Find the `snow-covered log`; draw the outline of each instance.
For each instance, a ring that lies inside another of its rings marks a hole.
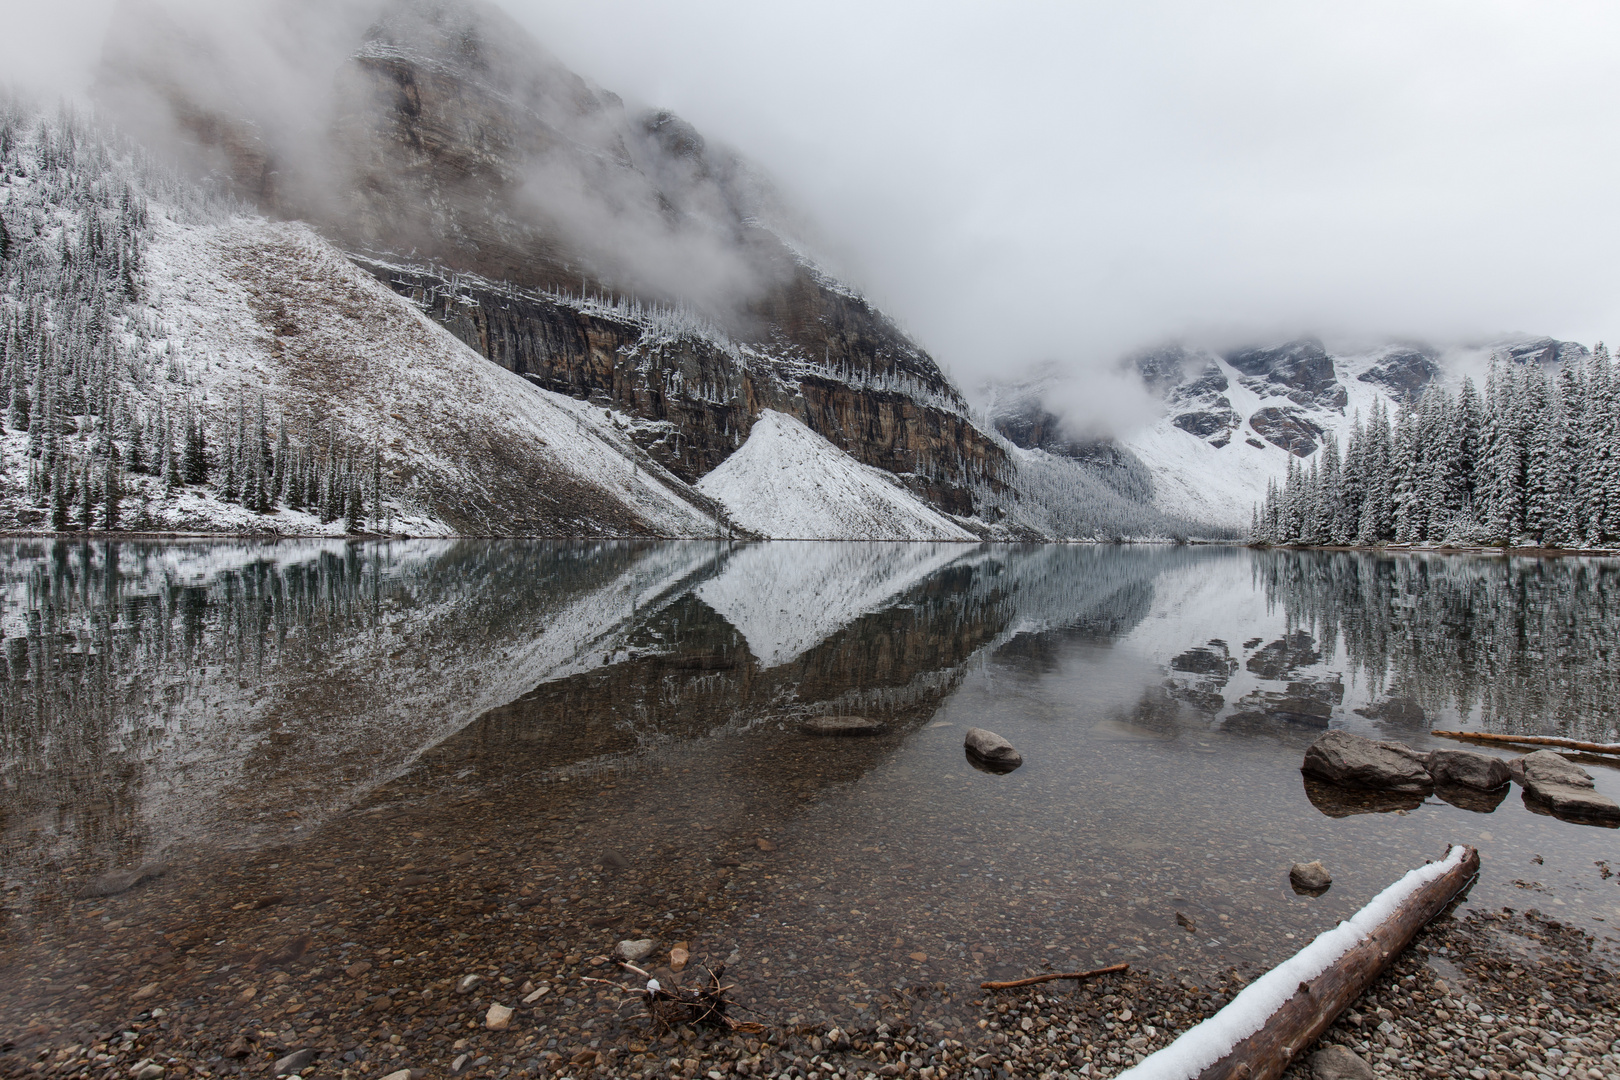
[[[1473,847],[1452,845],[1443,859],[1413,870],[1379,894],[1352,918],[1319,935],[1304,949],[1245,988],[1228,1006],[1120,1076],[1132,1080],[1263,1080],[1279,1076],[1408,945],[1422,927],[1447,907],[1478,876],[1479,854]]]

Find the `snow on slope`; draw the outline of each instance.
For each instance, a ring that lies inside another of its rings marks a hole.
[[[654,463],[596,409],[540,388],[484,359],[305,227],[240,217],[220,225],[161,223],[148,260],[153,313],[167,333],[158,346],[183,356],[181,390],[154,384],[153,394],[193,398],[218,431],[230,430],[230,412],[240,399],[253,408],[262,392],[272,426],[285,414],[295,442],[334,434],[363,453],[379,449],[398,530],[417,535],[460,533],[713,536],[713,516],[693,503],[687,486]],[[308,533],[340,529],[291,510],[261,516],[184,489],[167,498],[152,484],[150,514],[157,525]]]
[[[727,460],[700,480],[696,489],[720,502],[737,524],[770,539],[973,540],[978,538],[922,502],[888,473],[860,463],[792,417],[766,409],[755,422],[747,441]]]
[[[700,585],[695,594],[746,638],[751,652],[767,669],[793,660],[865,614],[881,610],[899,596],[949,564],[976,550],[952,543],[900,544],[788,542],[750,545],[732,554],[719,576]]]
[[[1264,407],[1299,408],[1280,391],[1262,396],[1243,384],[1244,376],[1224,360],[1211,355],[1200,357],[1217,365],[1229,385],[1222,393],[1238,415],[1245,418],[1225,447],[1218,447],[1174,425],[1168,415],[1120,440],[1150,469],[1155,485],[1154,506],[1162,512],[1242,529],[1249,527],[1253,508],[1263,499],[1268,481],[1284,477],[1290,453],[1258,436],[1247,420]],[[1365,420],[1378,400],[1393,414],[1396,404],[1381,387],[1358,378],[1384,357],[1387,347],[1332,357],[1336,379],[1349,399],[1343,409],[1305,408],[1299,411],[1345,448],[1353,419],[1358,413]],[[1440,359],[1441,382],[1458,385],[1465,374],[1479,382],[1489,361],[1490,347],[1452,349]],[[1321,453],[1300,460],[1304,466]]]

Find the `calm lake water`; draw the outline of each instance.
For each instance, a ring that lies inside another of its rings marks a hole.
[[[1479,846],[1485,867],[1472,904],[1539,909],[1609,938],[1620,915],[1617,833],[1529,812],[1516,789],[1488,813],[1429,800],[1379,812],[1307,791],[1298,769],[1304,747],[1328,725],[1431,747],[1431,726],[1614,739],[1620,731],[1620,562],[1078,546],[496,542],[64,544],[17,541],[0,548],[0,1033],[36,1018],[119,1005],[137,985],[282,961],[392,965],[396,999],[437,978],[480,948],[503,948],[563,983],[621,938],[654,938],[658,965],[674,943],[729,967],[743,998],[774,1019],[858,1016],[884,988],[912,984],[958,987],[1051,964],[1066,971],[1125,960],[1196,977],[1234,965],[1270,966],[1454,840]],[[1024,753],[1025,766],[1001,777],[970,768],[961,745],[971,725],[999,731]],[[880,735],[837,740],[801,734],[803,721],[830,713],[881,720]],[[1317,899],[1288,888],[1290,864],[1321,858],[1336,882]],[[162,876],[116,892],[103,875],[144,866]],[[1602,792],[1620,797],[1620,773],[1588,763]],[[322,1015],[290,1009],[284,1024],[320,1030]]]

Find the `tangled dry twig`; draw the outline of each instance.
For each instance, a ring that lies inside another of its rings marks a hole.
[[[657,1030],[664,1031],[681,1024],[717,1026],[736,1033],[757,1033],[765,1030],[764,1025],[756,1022],[738,1020],[728,1015],[728,1010],[735,1005],[724,996],[735,985],[721,983],[725,968],[723,964],[713,970],[705,968],[709,980],[699,989],[665,988],[645,970],[622,961],[619,966],[647,980],[644,988],[624,985],[607,980],[588,977],[583,981],[610,985],[626,994],[627,1000],[641,999]]]

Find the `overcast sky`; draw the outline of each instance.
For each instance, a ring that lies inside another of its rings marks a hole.
[[[842,0],[499,0],[572,68],[632,101],[667,106],[762,164],[823,229],[843,268],[963,380],[1045,359],[1090,363],[1172,335],[1264,337],[1302,331],[1456,340],[1519,330],[1585,340],[1619,336],[1620,6],[1612,3],[1356,2],[907,3]],[[102,0],[0,0],[0,75],[75,90],[110,4]]]

